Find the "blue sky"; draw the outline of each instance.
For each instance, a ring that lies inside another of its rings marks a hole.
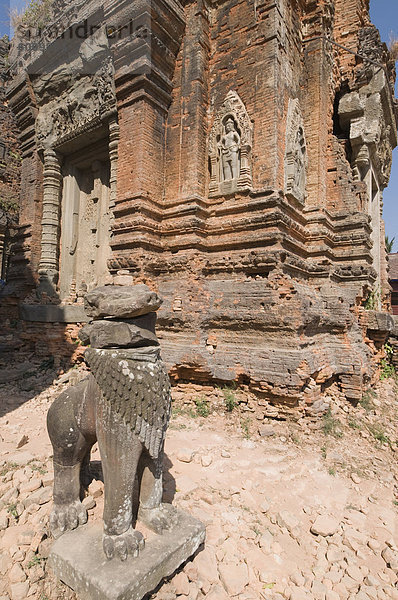
[[[371,20],[379,28],[382,40],[388,43],[392,36],[398,40],[398,0],[370,0]],[[384,192],[384,218],[386,226],[386,233],[391,238],[395,236],[397,241],[394,247],[394,251],[398,251],[398,149],[394,149],[394,154],[392,172],[390,182],[388,187]],[[10,33],[9,20],[10,9],[17,7],[20,8],[25,5],[27,0],[0,0],[0,36]]]
[[[396,240],[393,251],[398,251],[398,149],[395,149],[393,155],[393,161],[391,177],[388,187],[384,191],[384,204],[383,213],[386,229],[386,233],[390,239],[395,236]],[[398,0],[371,0],[370,4],[372,21],[379,29],[382,40],[388,43],[391,37],[398,39]]]
[[[0,37],[6,34],[10,35],[9,17],[10,11],[10,0],[0,0]]]

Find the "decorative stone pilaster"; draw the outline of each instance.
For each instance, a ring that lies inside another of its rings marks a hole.
[[[5,266],[6,261],[5,242],[5,229],[4,229],[0,227],[0,277],[1,279],[5,279],[5,275],[6,271]]]
[[[110,120],[109,125],[109,146],[110,168],[110,199],[109,208],[112,210],[115,205],[116,196],[117,190],[117,168],[118,152],[119,138],[120,140],[119,126],[116,117],[115,117]]]
[[[41,248],[41,257],[39,265],[39,274],[40,280],[39,291],[51,296],[55,295],[58,279],[58,249],[59,227],[60,194],[61,190],[61,173],[60,162],[57,154],[52,148],[44,150],[43,206]]]

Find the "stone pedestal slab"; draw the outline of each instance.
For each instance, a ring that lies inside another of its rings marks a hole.
[[[201,522],[178,510],[178,523],[172,530],[161,535],[155,535],[146,541],[146,546],[138,558],[129,557],[124,563],[117,559],[107,560],[102,548],[102,524],[89,524],[62,535],[53,545],[49,558],[49,565],[54,574],[78,594],[80,600],[140,600],[149,592],[153,591],[164,577],[168,577],[195,552],[205,539],[205,527]]]

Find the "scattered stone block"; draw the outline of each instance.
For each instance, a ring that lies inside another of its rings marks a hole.
[[[339,530],[340,524],[338,520],[333,517],[329,515],[319,515],[316,519],[310,529],[311,533],[325,537],[333,535]]]
[[[35,504],[42,505],[48,503],[52,498],[52,490],[49,486],[44,488],[40,488],[35,491],[31,494],[24,500],[25,508],[29,508],[31,505]]]
[[[263,425],[259,427],[258,432],[261,437],[270,437],[275,436],[276,432],[273,426],[271,425]]]
[[[110,316],[114,318],[123,319],[127,319],[132,318],[156,311],[162,305],[162,300],[144,284],[139,284],[132,286],[107,286],[99,287],[86,294],[85,299],[85,310],[88,316],[97,319]]]
[[[93,480],[90,484],[88,488],[89,493],[92,498],[99,498],[103,493],[104,485],[102,481],[98,480]]]
[[[181,449],[180,449],[177,455],[177,458],[180,462],[189,463],[192,461],[194,454],[192,450],[183,448]]]
[[[212,464],[212,460],[213,460],[211,455],[203,455],[201,458],[201,463],[203,467],[208,467]]]
[[[8,575],[9,580],[11,584],[13,584],[23,582],[27,579],[26,575],[24,571],[18,562],[12,566]]]
[[[37,478],[33,478],[28,481],[21,483],[19,488],[20,494],[27,494],[32,492],[35,491],[41,487],[42,483],[41,479]]]
[[[11,559],[8,553],[0,553],[0,575],[5,575],[11,564]]]
[[[381,553],[382,558],[383,558],[389,568],[390,567],[393,571],[397,572],[398,570],[398,553],[393,551],[390,547],[385,547]]]
[[[198,577],[201,582],[207,581],[211,584],[219,582],[219,573],[217,567],[217,563],[216,556],[214,550],[210,547],[206,547],[196,556],[193,562],[194,565],[197,569]]]
[[[96,502],[94,498],[90,495],[90,496],[85,497],[82,502],[83,506],[88,510],[95,508],[96,504]]]
[[[249,575],[247,565],[244,563],[237,565],[233,563],[221,563],[218,567],[220,575],[220,579],[227,593],[232,597],[242,593],[244,589],[249,582]]]
[[[27,435],[23,435],[20,439],[17,445],[17,449],[21,448],[29,442],[29,437]]]
[[[6,510],[1,510],[0,513],[0,531],[7,529],[7,528],[9,524],[9,518],[8,514]]]
[[[221,585],[214,585],[206,596],[206,600],[230,600],[230,598],[224,589]]]
[[[11,600],[26,600],[26,599],[28,595],[29,588],[29,584],[28,580],[23,582],[12,584],[10,586],[11,596]]]
[[[190,592],[190,588],[189,581],[187,575],[183,572],[181,572],[176,575],[173,579],[173,583],[175,588],[175,592],[177,596],[182,595],[188,596]]]

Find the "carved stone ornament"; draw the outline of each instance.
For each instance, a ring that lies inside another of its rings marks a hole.
[[[391,100],[390,85],[383,70],[372,66],[373,74],[369,81],[357,90],[343,95],[340,100],[338,109],[340,124],[345,131],[349,131],[349,138],[352,150],[352,159],[351,164],[355,181],[364,181],[371,164],[382,190],[388,185],[392,161],[392,149],[397,145],[397,136],[395,124],[394,108]]]
[[[78,333],[84,343],[90,343],[84,358],[92,370],[88,377],[59,396],[49,409],[47,422],[49,434],[54,450],[54,506],[50,518],[50,524],[54,537],[58,537],[68,529],[74,529],[87,521],[87,512],[82,502],[82,483],[89,474],[87,470],[92,446],[98,440],[101,455],[105,489],[103,549],[108,560],[117,557],[125,561],[129,553],[137,557],[145,544],[143,536],[134,526],[134,519],[138,511],[138,519],[159,534],[178,526],[178,514],[174,507],[162,502],[163,487],[162,478],[164,440],[171,410],[170,382],[159,352],[159,345],[155,332],[156,311],[162,303],[161,299],[144,284],[134,286],[106,286],[95,289],[85,297],[86,310],[95,319]],[[133,491],[136,473],[140,481],[138,505],[133,505]]]
[[[213,197],[250,189],[252,186],[251,165],[252,135],[252,125],[245,107],[238,94],[231,90],[227,95],[214,121],[209,140],[209,155],[210,173],[209,196]]]
[[[80,78],[60,96],[41,107],[36,122],[36,135],[39,148],[47,148],[56,146],[98,126],[116,111],[116,99],[114,85],[113,64],[108,58],[98,73],[85,75]]]
[[[303,121],[299,105],[298,99],[289,99],[286,134],[285,169],[285,194],[290,195],[302,203],[305,201],[306,193],[306,180],[307,158],[306,145]]]

